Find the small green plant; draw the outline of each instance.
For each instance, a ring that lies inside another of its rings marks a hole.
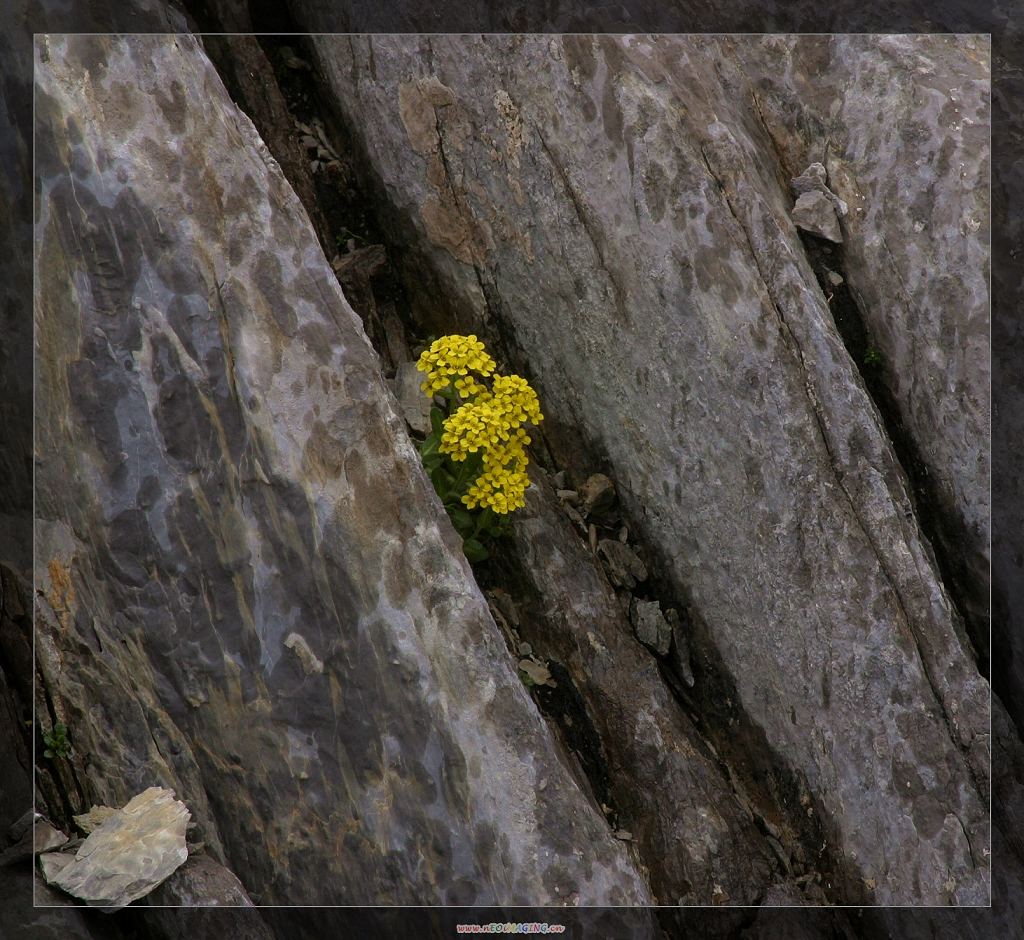
[[[875,347],[871,346],[865,352],[863,361],[864,365],[870,368],[876,368],[882,364],[882,357],[878,350]]]
[[[50,760],[69,757],[71,753],[71,745],[68,739],[66,726],[60,722],[56,722],[50,732],[44,732],[42,737],[45,746],[44,757]]]
[[[431,432],[418,447],[424,466],[454,526],[463,539],[463,550],[471,563],[489,558],[488,543],[508,532],[507,514],[525,505],[525,490],[529,486],[526,424],[538,424],[543,418],[536,393],[522,376],[495,374],[496,364],[475,335],[452,335],[438,337],[421,355],[416,367],[427,375],[420,389],[435,401],[430,413]]]

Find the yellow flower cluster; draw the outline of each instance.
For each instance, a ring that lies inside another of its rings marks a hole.
[[[462,462],[472,453],[487,449],[508,439],[511,423],[505,420],[504,414],[485,390],[473,400],[464,404],[444,421],[444,429],[438,448],[440,452],[450,454],[454,462]]]
[[[422,354],[417,363],[417,370],[426,373],[426,379],[421,386],[421,390],[431,397],[449,386],[453,381],[456,389],[462,398],[469,398],[486,389],[471,373],[486,377],[492,374],[495,368],[495,362],[485,350],[483,343],[473,334],[467,336],[452,334],[437,339]]]
[[[497,442],[484,452],[484,471],[467,492],[462,501],[469,508],[475,508],[481,504],[499,514],[504,514],[525,506],[525,492],[530,482],[526,470],[528,463],[525,447],[531,440],[522,427],[514,430],[507,440]]]
[[[525,379],[517,375],[502,376],[496,375],[492,387],[492,401],[510,423],[511,428],[528,421],[535,424],[543,420],[537,395]]]
[[[536,424],[543,420],[537,395],[525,379],[517,375],[493,375],[496,365],[475,335],[449,335],[436,340],[420,357],[417,367],[427,375],[421,387],[425,394],[432,396],[453,384],[464,403],[444,421],[438,451],[449,455],[454,462],[463,462],[472,454],[482,452],[483,471],[461,499],[468,508],[486,507],[499,514],[505,514],[525,505],[525,491],[530,482],[527,473],[528,459],[525,448],[531,442],[523,425],[528,422]],[[490,390],[477,379],[493,376]]]

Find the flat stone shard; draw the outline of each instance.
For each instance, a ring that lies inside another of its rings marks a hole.
[[[100,805],[101,806],[93,805],[88,812],[72,817],[75,823],[81,831],[90,834],[101,824],[119,812],[116,808]]]
[[[678,613],[675,609],[670,609],[665,612],[665,617],[670,627],[674,644],[672,660],[677,672],[686,684],[692,688],[695,682],[692,670],[690,645]]]
[[[395,392],[404,418],[411,429],[423,435],[429,434],[431,429],[430,421],[431,399],[426,396],[420,388],[425,374],[418,370],[415,362],[403,362],[398,367],[395,378]]]
[[[603,474],[598,473],[590,476],[578,490],[578,494],[584,516],[592,516],[599,519],[605,516],[614,508],[616,500],[614,485],[610,478]]]
[[[185,840],[186,828],[191,815],[185,804],[175,799],[172,791],[153,786],[139,794],[97,826],[74,855],[54,857],[53,853],[42,856],[43,872],[48,882],[94,906],[120,908],[146,895],[184,863],[188,855]]]
[[[29,828],[24,828],[24,817],[11,827],[11,831],[19,831],[20,835],[13,844],[0,853],[0,867],[15,864],[32,857],[33,854],[38,855],[68,844],[68,836],[54,827],[45,819],[37,817],[32,824],[30,816]]]
[[[44,820],[36,820],[33,831],[33,851],[37,854],[43,853],[64,845],[69,841],[67,835],[54,827]]]
[[[631,590],[635,587],[637,583],[645,581],[648,576],[648,572],[643,562],[632,549],[617,540],[603,539],[598,542],[597,551],[599,555],[605,561],[605,568],[611,581],[615,586]]]
[[[834,193],[827,185],[827,171],[822,163],[812,163],[800,176],[791,180],[791,188],[797,196],[815,191],[821,192],[831,202],[839,216],[845,216],[848,211],[848,204]]]
[[[645,601],[634,598],[630,606],[630,618],[637,637],[642,643],[660,656],[668,655],[672,639],[672,630],[661,610],[660,605],[657,601]]]
[[[824,193],[815,190],[803,193],[799,196],[791,213],[792,218],[797,227],[812,234],[822,237],[836,243],[842,243],[843,239],[835,207]]]

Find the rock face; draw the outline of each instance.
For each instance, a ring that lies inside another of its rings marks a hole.
[[[516,557],[521,559],[517,595],[521,636],[540,655],[563,665],[556,682],[577,688],[594,723],[593,738],[580,733],[578,712],[569,713],[569,742],[576,741],[600,799],[611,801],[621,827],[630,832],[650,870],[658,904],[762,903],[768,884],[785,881],[787,872],[756,826],[748,796],[723,776],[708,747],[661,679],[656,661],[633,637],[628,618],[599,564],[562,513],[546,481],[529,489],[526,506],[515,521]],[[553,719],[565,723],[564,714]]]
[[[987,255],[980,181],[988,150],[972,129],[946,147],[939,119],[951,89],[934,77],[956,73],[972,103],[965,113],[982,133],[984,50],[969,38],[902,37],[895,46],[812,37],[803,40],[650,37],[375,37],[316,39],[319,64],[388,201],[389,236],[407,249],[407,283],[432,285],[416,294],[423,323],[437,323],[439,294],[465,327],[505,336],[507,357],[531,378],[545,403],[547,444],[565,466],[608,464],[625,514],[658,560],[659,576],[673,605],[685,600],[695,624],[692,649],[733,681],[744,716],[764,732],[764,747],[813,793],[845,863],[879,904],[986,904],[989,896],[988,694],[916,510],[918,499],[844,343],[788,214],[792,206],[789,183],[820,151],[780,164],[771,142],[777,113],[762,107],[764,77],[785,59],[778,87],[803,89],[831,61],[837,64],[829,106],[849,132],[830,138],[809,105],[807,123],[824,156],[832,189],[850,205],[847,277],[863,297],[865,319],[902,376],[893,396],[924,463],[948,483],[953,530],[966,531],[986,513],[984,422],[987,359],[977,341],[986,334],[977,313]],[[887,224],[929,189],[924,176],[909,191],[899,182],[927,164],[944,221],[906,238],[907,263],[934,302],[924,319],[885,249]],[[865,104],[888,80],[909,96],[927,96],[930,124],[904,139],[892,129],[898,116]],[[949,278],[928,278],[929,265],[914,253],[934,229],[928,257],[948,262]],[[952,153],[971,148],[973,171],[961,178]],[[874,167],[874,191],[856,188],[857,166]],[[980,207],[958,229],[960,216],[946,204]],[[906,315],[879,322],[890,300]],[[925,70],[900,67],[897,46]],[[802,99],[786,99],[791,127]],[[871,291],[864,279],[887,266]]]
[[[69,37],[42,38],[37,48],[36,165],[38,177],[37,568],[40,572],[38,668],[54,707],[66,719],[75,754],[62,765],[77,814],[94,802],[117,805],[146,785],[169,786],[187,802],[211,858],[228,864],[259,903],[527,903],[636,904],[650,899],[644,880],[558,757],[550,733],[533,706],[421,466],[369,345],[291,189],[192,37]]]
[[[122,809],[111,814],[93,830],[74,855],[43,855],[40,860],[47,882],[95,906],[118,909],[148,894],[183,864],[188,856],[185,834],[190,814],[186,806],[175,799],[171,791],[153,787],[134,797]]]
[[[990,212],[990,49],[982,37],[839,36],[828,39],[793,37],[757,45],[737,43],[734,50],[750,80],[771,141],[794,176],[812,160],[823,160],[831,189],[850,206],[845,219],[845,274],[857,295],[861,313],[884,360],[883,378],[927,485],[928,512],[935,517],[935,546],[949,558],[947,574],[980,653],[987,657],[989,618],[990,461],[989,240]]]

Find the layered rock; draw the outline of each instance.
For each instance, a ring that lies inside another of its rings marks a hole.
[[[383,217],[404,253],[422,321],[435,325],[454,306],[456,322],[504,338],[504,354],[541,389],[547,444],[570,469],[607,460],[633,523],[657,558],[661,578],[694,615],[696,646],[735,682],[742,711],[765,735],[765,747],[814,794],[843,856],[878,903],[987,903],[988,894],[988,694],[915,513],[915,494],[836,326],[792,223],[789,180],[807,166],[786,167],[775,153],[744,56],[766,62],[755,40],[665,37],[356,37],[316,39],[321,66],[389,208]],[[983,507],[968,460],[947,464],[964,493],[959,509]],[[969,57],[969,48],[919,38],[921,54]],[[976,403],[983,397],[984,373],[969,375],[974,349],[959,372]],[[827,63],[827,39],[796,63],[808,73]],[[956,449],[957,431],[931,456],[936,466]],[[836,183],[832,187],[854,215],[862,205]],[[949,296],[935,323],[962,315]],[[978,421],[978,410],[967,407],[964,428]]]
[[[830,186],[850,206],[843,218],[845,271],[880,359],[880,373],[890,395],[897,425],[913,450],[938,549],[980,655],[988,657],[991,434],[990,291],[990,48],[983,36],[836,36],[775,38],[771,42],[730,44],[726,51],[740,61],[772,145],[794,175],[811,160],[825,161]]]
[[[774,848],[757,826],[765,826],[736,775],[726,777],[715,749],[708,745],[662,679],[658,661],[631,634],[627,604],[621,603],[598,561],[561,511],[546,479],[542,477],[527,493],[527,504],[515,520],[514,612],[520,637],[530,643],[534,655],[558,664],[555,681],[563,704],[573,700],[567,689],[575,689],[585,708],[565,708],[553,718],[565,727],[566,736],[580,754],[581,764],[604,789],[620,826],[637,844],[659,904],[765,904],[772,888],[798,897],[789,858],[777,840]],[[778,823],[787,828],[785,839],[791,846],[797,837],[785,821],[776,818],[766,825],[779,835]]]
[[[232,105],[212,67],[191,37],[43,37],[38,44],[36,168],[39,180],[37,332],[37,566],[41,574],[38,667],[55,715],[67,725],[74,752],[52,768],[80,814],[93,802],[116,805],[147,785],[170,787],[188,804],[210,856],[231,868],[259,903],[644,903],[650,895],[624,849],[570,776],[521,681],[403,427],[377,361],[312,232],[306,214],[246,118]]]

